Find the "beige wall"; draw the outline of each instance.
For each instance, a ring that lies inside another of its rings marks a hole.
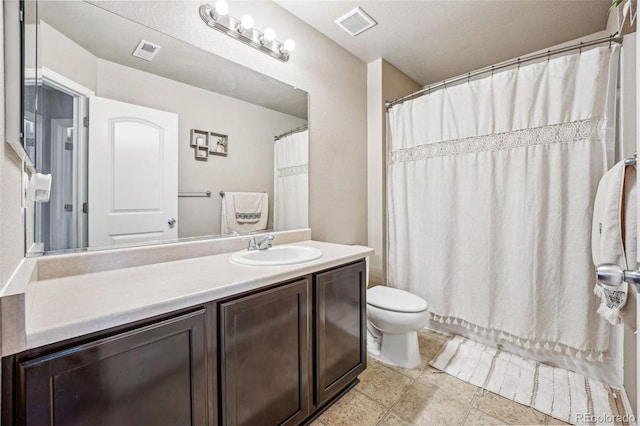
[[[368,203],[368,246],[375,249],[375,255],[370,257],[370,270],[369,275],[370,285],[386,284],[386,166],[386,110],[384,105],[385,101],[390,101],[420,89],[420,85],[383,59],[377,59],[367,65],[367,115],[368,137],[367,147]]]
[[[0,147],[0,271],[0,283],[4,286],[23,257],[24,251],[24,231],[22,223],[21,200],[21,174],[22,168],[21,161],[7,143],[1,142]],[[4,32],[2,15],[3,10],[0,6],[0,82],[4,88]],[[0,140],[5,141],[4,110],[4,90],[0,90]]]
[[[114,1],[110,2],[94,2],[100,6],[260,72],[304,90],[310,94],[309,122],[310,130],[310,223],[313,239],[348,244],[367,244],[366,109],[366,65],[341,47],[272,2],[265,1],[255,2],[235,1],[230,3],[230,14],[234,16],[249,14],[254,18],[256,27],[260,29],[270,26],[276,29],[279,41],[291,37],[296,43],[296,49],[287,63],[282,63],[223,34],[205,26],[197,13],[201,2],[153,1],[149,2]]]
[[[273,137],[304,124],[305,120],[221,95],[111,62],[98,59],[98,96],[179,114],[179,154],[178,173],[179,191],[195,191],[212,190],[212,198],[179,198],[178,225],[179,237],[187,237],[220,234],[221,197],[217,194],[220,190],[235,191],[269,192],[269,228],[273,222],[273,176],[274,170]],[[207,161],[195,161],[193,148],[189,146],[191,128],[229,135],[229,155],[225,157],[212,155]]]
[[[41,61],[42,65],[58,73],[95,92],[97,89],[97,66],[96,57],[91,53],[49,25],[45,22],[41,22],[40,29],[40,43]]]

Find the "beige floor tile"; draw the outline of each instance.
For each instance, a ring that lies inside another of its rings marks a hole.
[[[434,386],[438,388],[438,394],[450,398],[454,398],[465,403],[470,403],[474,397],[480,390],[479,388],[445,373],[430,367],[417,378],[417,382],[429,387]]]
[[[395,414],[412,423],[418,425],[447,424],[460,424],[469,408],[469,403],[466,404],[456,399],[449,398],[445,395],[439,395],[437,387],[433,386],[429,387],[416,383],[407,389],[400,399],[392,408]]]
[[[570,425],[570,423],[567,423],[563,421],[559,420],[547,415],[546,418],[546,424],[549,425]]]
[[[319,418],[317,418],[309,425],[312,426],[327,426],[326,424],[322,422]]]
[[[423,328],[423,329],[418,330],[418,333],[419,337],[422,336],[433,339],[438,339],[445,342],[450,338],[450,336],[431,330]]]
[[[489,415],[477,409],[472,409],[469,414],[465,420],[464,425],[472,426],[489,425],[503,425],[504,422]]]
[[[411,423],[403,419],[403,418],[392,412],[389,412],[378,424],[378,426],[411,426]]]
[[[376,425],[382,418],[385,414],[387,410],[380,404],[372,400],[363,394],[354,389],[352,389],[340,399],[319,417],[320,424],[330,426],[355,426],[353,425],[363,426]]]
[[[360,382],[356,387],[356,389],[388,408],[392,406],[404,392],[406,387],[412,383],[411,379],[395,371],[380,363],[376,362],[368,365],[368,368],[359,376]]]
[[[524,424],[528,425],[539,424],[545,424],[546,415],[537,411],[530,407],[528,407],[487,391],[481,391],[475,400],[474,406],[489,415],[503,421],[507,424],[515,424],[519,425]]]

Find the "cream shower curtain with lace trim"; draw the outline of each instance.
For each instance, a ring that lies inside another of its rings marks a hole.
[[[308,228],[308,129],[285,136],[274,143],[275,170],[274,183],[274,228],[281,230],[285,229]]]
[[[609,348],[609,326],[597,316],[598,300],[593,294],[594,274],[590,251],[592,206],[597,185],[607,166],[605,141],[613,120],[607,116],[617,69],[617,47],[604,46],[503,72],[483,79],[447,88],[395,106],[389,112],[388,214],[389,220],[388,285],[410,291],[426,299],[435,321],[460,324],[483,334],[491,334],[526,347],[553,349],[589,359],[603,358]]]

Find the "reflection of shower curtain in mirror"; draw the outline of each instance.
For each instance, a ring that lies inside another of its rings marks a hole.
[[[285,136],[275,142],[274,147],[275,168],[274,185],[274,229],[285,229],[304,228],[308,227],[308,130],[306,130]]]

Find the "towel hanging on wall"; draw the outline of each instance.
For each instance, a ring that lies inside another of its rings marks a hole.
[[[636,180],[636,171],[634,165],[628,165],[621,161],[604,174],[599,183],[594,205],[594,211],[592,229],[592,254],[594,265],[609,263],[620,265],[625,269],[633,269],[637,262],[637,249]],[[600,297],[601,301],[597,313],[614,325],[622,323],[629,328],[636,330],[636,308],[637,292],[634,287],[625,282],[618,286],[610,286],[603,283],[597,282],[594,288],[594,293]]]

